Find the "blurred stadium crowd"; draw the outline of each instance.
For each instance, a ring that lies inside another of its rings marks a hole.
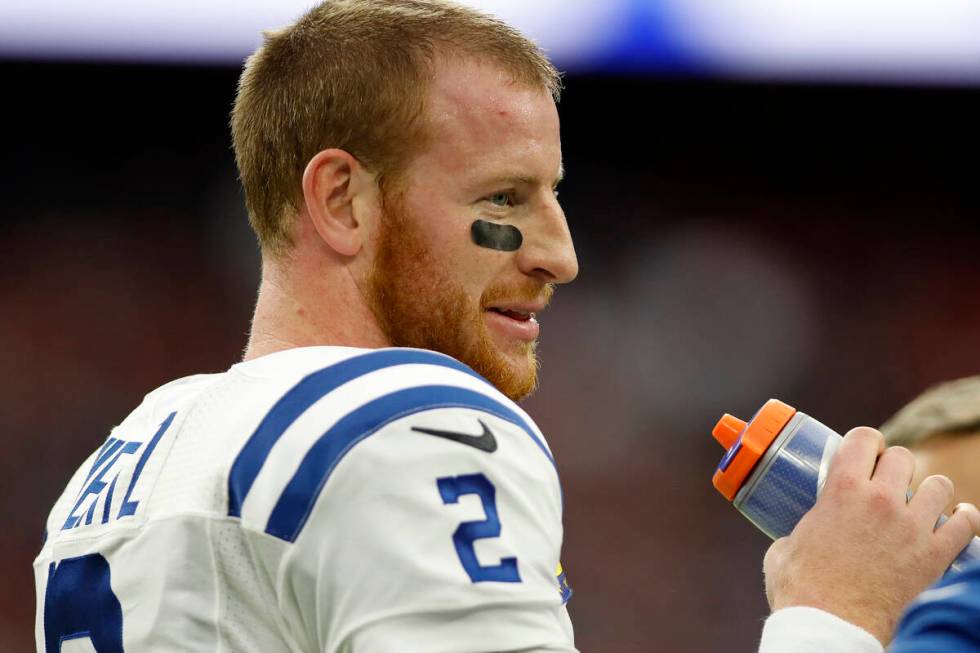
[[[838,430],[880,422],[927,385],[980,371],[980,194],[973,162],[980,147],[980,90],[737,84],[723,82],[570,76],[561,106],[567,177],[560,192],[579,250],[582,273],[542,317],[542,387],[527,403],[556,453],[565,493],[566,544],[563,559],[575,595],[570,604],[581,650],[611,653],[644,650],[652,640],[664,651],[753,650],[766,609],[760,560],[768,542],[715,493],[709,479],[722,453],[708,432],[721,412],[749,415],[769,396],[779,397]],[[7,130],[0,160],[4,193],[0,279],[0,476],[4,484],[0,608],[0,650],[31,650],[34,603],[30,562],[40,546],[43,517],[74,468],[149,389],[180,375],[225,369],[241,355],[253,300],[258,259],[239,196],[226,125],[237,69],[4,63],[0,68],[14,91],[5,108]]]

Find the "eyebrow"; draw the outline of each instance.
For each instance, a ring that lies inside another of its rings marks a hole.
[[[490,184],[511,184],[515,185],[520,184],[532,186],[542,184],[537,177],[524,175],[504,175],[491,180]],[[563,165],[560,168],[557,176],[551,187],[556,187],[565,179],[565,171]]]

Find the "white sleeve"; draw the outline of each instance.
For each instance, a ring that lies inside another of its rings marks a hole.
[[[883,648],[876,638],[866,631],[832,614],[815,608],[799,606],[780,609],[769,616],[764,625],[759,653],[882,653]]]
[[[459,653],[524,650],[574,652],[567,614],[556,576],[562,537],[560,489],[554,463],[527,429],[497,415],[470,408],[453,407],[422,411],[395,420],[352,448],[327,478],[306,523],[280,567],[279,591],[289,597],[308,637],[323,652],[379,653],[412,651]],[[492,452],[473,445],[485,426],[497,446]],[[456,433],[457,440],[415,429]]]

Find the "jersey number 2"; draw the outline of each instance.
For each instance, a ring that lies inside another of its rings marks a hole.
[[[44,621],[45,653],[67,653],[70,649],[93,651],[100,653],[123,653],[122,636],[122,612],[120,603],[111,588],[109,564],[101,554],[91,554],[75,558],[66,559],[50,565],[44,605]]]
[[[502,582],[521,582],[516,557],[503,557],[497,565],[481,565],[475,553],[474,542],[479,539],[500,537],[501,525],[498,517],[495,496],[495,486],[482,474],[472,474],[437,479],[437,486],[444,504],[455,504],[462,495],[475,494],[480,498],[485,515],[485,520],[462,522],[453,534],[453,541],[461,563],[473,583],[489,581]]]

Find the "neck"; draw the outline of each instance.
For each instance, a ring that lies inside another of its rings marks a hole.
[[[284,257],[263,256],[262,279],[244,360],[250,360],[258,357],[296,347],[327,345],[373,348],[391,345],[376,322],[367,300],[365,283],[358,283],[348,264],[328,256],[311,256],[295,250]]]

